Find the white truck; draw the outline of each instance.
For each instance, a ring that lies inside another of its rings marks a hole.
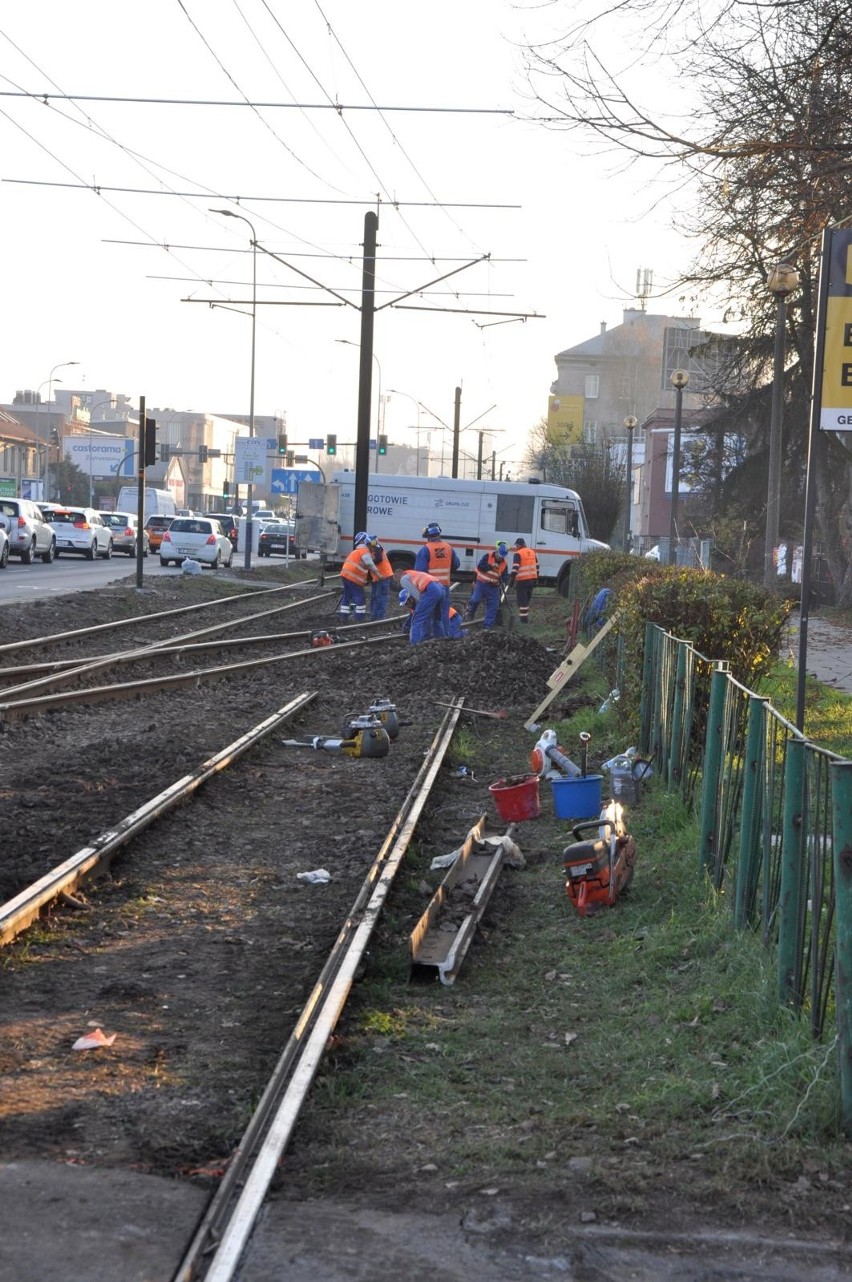
[[[116,510],[138,515],[141,525],[151,516],[156,515],[176,516],[176,505],[171,492],[153,487],[144,487],[144,513],[138,513],[138,485],[129,485],[121,487],[116,503]]]
[[[371,474],[368,481],[367,531],[379,538],[396,573],[413,566],[416,554],[423,543],[423,530],[431,521],[440,524],[442,535],[455,549],[461,562],[461,577],[471,578],[480,557],[502,539],[510,546],[521,535],[538,556],[542,582],[555,583],[559,590],[566,593],[571,564],[582,553],[608,549],[608,545],[590,538],[581,500],[575,491],[533,480],[526,482],[475,481],[437,477],[420,477]],[[299,485],[294,523],[297,548],[318,551],[328,565],[340,564],[353,547],[355,472],[345,471],[334,475],[328,484],[304,481]]]

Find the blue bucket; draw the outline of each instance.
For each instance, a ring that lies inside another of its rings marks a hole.
[[[602,799],[602,775],[590,775],[569,779],[552,780],[552,787],[555,817],[577,821],[598,817],[601,811]]]

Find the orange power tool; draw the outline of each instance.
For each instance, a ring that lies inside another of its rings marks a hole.
[[[619,896],[630,884],[633,878],[636,855],[635,839],[626,831],[621,804],[612,800],[596,820],[585,821],[573,826],[572,831],[577,840],[563,850],[563,866],[567,874],[566,891],[579,916],[593,915],[615,904]],[[586,837],[582,835],[594,829],[598,830],[597,837]]]

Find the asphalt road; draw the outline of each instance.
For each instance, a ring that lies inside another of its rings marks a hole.
[[[5,570],[0,570],[0,610],[5,605],[56,595],[87,590],[95,590],[117,580],[129,578],[135,581],[136,571],[136,560],[123,554],[115,555],[108,561],[98,559],[91,563],[83,557],[63,555],[49,566],[38,561],[31,565],[24,565],[15,557],[11,557]],[[143,559],[143,581],[164,576],[173,576],[182,572],[176,567],[162,568],[158,556],[149,556]]]

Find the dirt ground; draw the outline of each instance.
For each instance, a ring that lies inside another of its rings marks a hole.
[[[305,689],[318,694],[298,725],[275,732],[231,770],[206,784],[198,798],[147,831],[113,862],[111,873],[4,951],[0,1029],[0,1209],[6,1253],[0,1279],[163,1278],[235,1143],[444,713],[438,702],[463,692],[470,707],[506,711],[489,740],[489,777],[457,778],[450,762],[420,832],[422,863],[454,847],[481,812],[495,815],[487,784],[516,772],[530,745],[521,723],[540,700],[561,652],[515,632],[497,631],[416,647],[392,637],[365,650],[322,650],[231,679],[125,703],[105,703],[0,725],[3,812],[0,902],[11,896]],[[383,1282],[426,1268],[435,1279],[594,1278],[849,1278],[845,1245],[827,1233],[813,1239],[806,1269],[801,1245],[764,1241],[762,1217],[727,1242],[690,1238],[689,1197],[675,1215],[634,1225],[630,1242],[601,1224],[581,1226],[581,1171],[558,1191],[572,1225],[561,1251],[542,1253],[534,1230],[541,1217],[540,1183],[503,1189],[498,1205],[472,1181],[462,1197],[426,1177],[430,1192],[418,1217],[416,1180],[402,1208],[393,1195],[396,1171],[369,1188],[347,1189],[345,1157],[326,1204],[288,1189],[264,1220],[253,1278],[365,1278]],[[139,594],[129,580],[114,589],[21,606],[3,623],[3,643],[220,596],[224,578],[177,576]],[[383,761],[356,760],[281,744],[287,736],[336,735],[378,697],[391,698],[405,724]],[[127,628],[121,644],[134,645],[208,622],[204,611],[187,621]],[[298,610],[275,628],[332,627],[327,601]],[[67,1226],[37,1242],[26,1208],[41,1202]],[[362,1240],[386,1262],[361,1273],[346,1240]],[[73,1042],[98,1028],[116,1041],[104,1051],[74,1052]],[[176,1189],[169,1233],[150,1234],[163,1215],[163,1180]],[[76,642],[66,653],[104,653],[120,643],[100,637]],[[101,1198],[123,1209],[114,1225],[90,1210]],[[85,1186],[85,1233],[69,1211]],[[321,887],[299,879],[317,868],[329,870],[332,881]],[[310,1168],[309,1145],[294,1166]],[[209,667],[220,660],[208,655],[191,666]],[[372,1123],[366,1119],[362,1144],[369,1147]],[[23,661],[0,653],[0,666]]]

